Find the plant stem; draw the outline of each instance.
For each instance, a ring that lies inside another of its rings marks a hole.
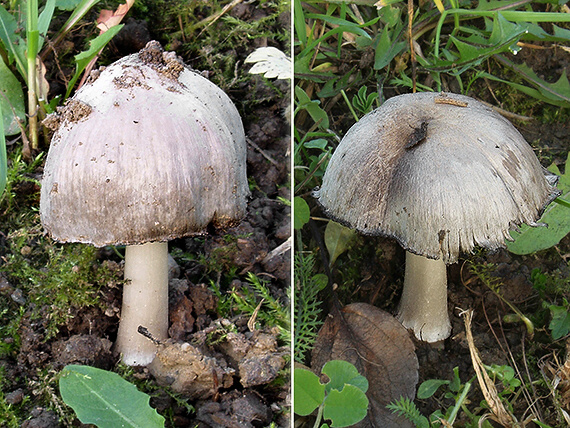
[[[320,423],[322,419],[324,404],[321,404],[318,408],[318,413],[313,428],[318,428],[320,427]]]
[[[342,89],[341,88],[341,93],[350,111],[355,119],[356,122],[360,121],[350,102],[344,90]]]
[[[462,392],[455,405],[447,421],[451,426],[452,426],[456,418],[457,414],[459,410],[462,406],[469,391],[471,386],[471,382],[467,382],[464,387]]]
[[[26,35],[27,43],[27,51],[26,55],[27,59],[28,101],[29,131],[29,139],[31,143],[31,149],[37,149],[38,145],[38,136],[37,113],[38,111],[36,89],[37,82],[36,63],[36,59],[38,51],[39,40],[38,21],[38,0],[29,0],[27,3],[27,31]],[[31,155],[29,147],[25,156],[28,157]]]

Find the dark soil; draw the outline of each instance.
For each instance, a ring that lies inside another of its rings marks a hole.
[[[67,308],[72,315],[53,338],[46,334],[51,308],[38,308],[27,293],[33,285],[2,267],[20,247],[6,218],[14,212],[5,211],[6,220],[0,228],[0,299],[15,313],[24,313],[13,336],[2,338],[3,344],[13,352],[0,354],[0,365],[3,375],[0,387],[7,404],[15,406],[19,419],[2,421],[3,411],[0,407],[0,426],[22,426],[42,428],[80,425],[64,407],[57,391],[56,374],[67,364],[85,364],[109,370],[122,370],[127,378],[151,395],[151,405],[167,418],[167,426],[186,427],[243,427],[266,426],[273,422],[278,426],[289,426],[289,392],[288,345],[276,329],[261,325],[247,324],[251,316],[240,312],[232,302],[232,295],[253,296],[254,306],[262,301],[247,280],[249,272],[264,281],[272,297],[288,312],[290,277],[290,207],[278,199],[291,200],[289,181],[290,125],[284,114],[290,96],[289,81],[271,81],[246,73],[250,66],[243,66],[244,58],[258,46],[272,45],[288,53],[288,18],[285,14],[273,21],[267,19],[275,11],[273,4],[241,3],[229,13],[249,24],[266,19],[259,29],[265,36],[250,33],[249,45],[236,45],[232,51],[218,52],[215,47],[191,45],[186,38],[198,37],[189,33],[182,39],[170,33],[170,14],[176,14],[176,7],[157,2],[145,13],[130,19],[100,61],[109,62],[141,49],[151,38],[176,49],[186,63],[208,75],[228,93],[240,111],[248,140],[247,167],[251,193],[247,214],[240,224],[228,230],[210,230],[207,235],[177,239],[168,244],[173,256],[170,285],[170,340],[160,345],[163,357],[170,350],[190,346],[213,363],[198,374],[205,378],[200,394],[172,386],[174,381],[159,370],[117,368],[118,358],[113,351],[121,305],[122,262],[112,248],[102,248],[96,255],[94,269],[108,269],[110,280],[97,289],[98,302],[92,306]],[[21,181],[13,190],[20,210],[25,213],[38,208],[39,190],[37,184]],[[52,92],[63,91],[61,71],[69,77],[73,70],[48,55],[46,64],[53,82]],[[217,55],[232,57],[237,71],[231,70],[232,81],[225,77],[203,53],[209,49]],[[60,248],[41,233],[24,245],[30,254],[39,254],[44,243]],[[56,51],[76,53],[75,48],[87,34],[88,30],[60,44]],[[222,18],[208,30],[209,34],[228,31]],[[213,381],[211,368],[225,372],[221,382]],[[28,177],[40,179],[42,170],[41,163]],[[37,232],[42,230],[36,215],[31,227]],[[180,399],[195,407],[195,413],[180,405]],[[30,259],[31,269],[47,269],[41,265]],[[226,331],[233,331],[233,342],[225,338]],[[213,11],[204,6],[204,17]],[[17,141],[9,150],[19,150]],[[189,365],[188,359],[182,356],[183,364]],[[40,149],[47,151],[47,144]]]

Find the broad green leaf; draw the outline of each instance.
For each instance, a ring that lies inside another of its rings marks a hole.
[[[89,42],[89,49],[75,56],[76,66],[76,70],[74,75],[69,82],[66,94],[67,99],[77,80],[92,59],[96,57],[99,53],[114,36],[120,31],[124,24],[119,24],[109,29]]]
[[[326,227],[324,237],[325,242],[329,255],[330,262],[329,263],[331,267],[339,256],[346,251],[352,240],[356,236],[356,232],[353,230],[333,221],[329,221]]]
[[[551,330],[552,337],[555,341],[567,335],[570,331],[570,315],[565,307],[562,306],[550,305],[549,308],[551,312],[552,318],[548,328]]]
[[[317,290],[320,291],[324,289],[328,284],[328,278],[325,274],[321,273],[317,273],[319,274],[315,274],[312,278],[313,283],[314,283]]]
[[[322,150],[325,150],[326,147],[328,143],[329,142],[325,139],[320,138],[318,139],[311,140],[303,143],[303,146],[308,149],[314,148]]]
[[[367,415],[369,401],[364,392],[354,385],[345,385],[342,391],[332,390],[325,400],[324,405],[323,415],[325,419],[331,420],[331,427],[344,427],[352,425],[362,420]]]
[[[320,406],[324,399],[325,395],[325,386],[320,381],[318,376],[308,370],[302,369],[294,369],[294,412],[299,415],[306,416],[312,413],[316,408]]]
[[[294,229],[300,229],[309,221],[310,217],[310,209],[307,203],[303,198],[299,197],[295,197],[293,202],[294,210],[293,209],[294,215]]]
[[[393,29],[387,26],[383,30],[375,50],[375,58],[374,69],[379,70],[385,67],[399,54],[404,50],[407,49],[407,43],[404,41],[396,39],[392,40],[391,34],[398,33]]]
[[[8,55],[8,63],[11,64],[14,60],[16,62],[18,70],[25,79],[26,77],[26,58],[25,54],[26,46],[25,42],[19,35],[18,28],[18,24],[15,18],[0,4],[0,39]]]
[[[425,399],[429,398],[443,385],[449,384],[451,382],[447,380],[434,379],[430,379],[423,382],[419,387],[417,393],[417,399]]]
[[[20,132],[20,128],[18,125],[18,120],[25,124],[26,117],[23,90],[19,80],[18,80],[0,57],[0,104],[3,114],[3,131],[2,136],[7,135],[13,135]]]
[[[384,22],[387,26],[394,27],[401,22],[400,16],[403,9],[397,7],[391,6],[386,6],[381,8],[378,12],[380,16],[382,22]]]
[[[531,227],[525,224],[521,225],[520,232],[510,231],[511,236],[516,240],[512,242],[507,242],[507,249],[512,253],[521,255],[525,254],[529,254],[552,247],[560,242],[570,231],[570,208],[558,203],[555,201],[549,205],[539,222],[546,223],[547,227],[540,226],[536,227]],[[570,201],[570,191],[561,197],[563,200]]]
[[[525,225],[520,226],[521,233],[510,231],[511,236],[516,240],[513,242],[507,242],[507,246],[508,250],[516,254],[530,254],[557,245],[563,237],[570,233],[570,208],[555,201],[547,207],[539,222],[549,225],[546,227],[532,227]],[[570,201],[570,153],[566,161],[565,174],[560,176],[559,182],[557,186],[564,194],[558,198],[566,201]],[[558,175],[561,174],[557,167],[553,165],[549,169]]]
[[[354,365],[344,360],[331,360],[324,365],[322,369],[322,373],[326,374],[330,380],[325,386],[326,393],[330,393],[334,389],[341,391],[346,385],[351,385],[355,386],[365,393],[367,392],[369,386],[368,381],[364,376],[360,375],[358,371]]]
[[[149,404],[150,396],[139,391],[133,384],[128,382],[115,373],[87,366],[75,365],[68,365],[62,371],[59,383],[60,392],[63,399],[76,413],[80,421],[84,424],[94,424],[101,428],[131,427],[136,428],[144,427],[151,428],[164,427],[164,418],[155,411]]]
[[[329,129],[329,120],[327,114],[319,105],[319,101],[315,100],[311,100],[310,98],[302,88],[298,86],[295,86],[295,95],[297,99],[298,105],[297,109],[305,109],[316,123],[318,123],[320,128],[325,129]]]

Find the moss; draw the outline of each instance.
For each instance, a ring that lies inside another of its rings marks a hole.
[[[23,291],[24,298],[30,303],[31,319],[39,319],[49,314],[46,327],[46,339],[53,337],[58,333],[60,327],[73,317],[74,309],[97,305],[99,300],[98,295],[99,288],[110,281],[120,281],[107,264],[99,264],[97,260],[97,249],[91,246],[78,244],[57,245],[47,238],[40,239],[34,247],[28,246],[26,240],[22,238],[14,240],[11,253],[6,256],[6,263],[0,268],[7,276],[10,282]]]

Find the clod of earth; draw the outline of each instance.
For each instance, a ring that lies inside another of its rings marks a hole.
[[[230,321],[222,319],[214,322],[210,326],[190,336],[189,343],[176,343],[170,340],[159,345],[157,356],[149,366],[149,370],[159,383],[168,385],[172,390],[193,399],[204,399],[214,396],[221,389],[227,388],[233,385],[234,376],[238,378],[244,388],[268,384],[276,378],[286,362],[283,356],[289,350],[279,350],[276,337],[277,332],[256,331],[248,335],[225,330],[237,328]],[[213,345],[208,345],[208,335],[221,333],[222,337]]]
[[[128,365],[148,365],[156,355],[156,345],[136,332],[139,326],[145,326],[156,339],[166,340],[168,325],[168,240],[204,232],[209,224],[225,228],[236,223],[244,216],[249,192],[246,174],[246,142],[242,123],[236,108],[221,90],[202,76],[188,69],[173,52],[164,52],[157,42],[150,42],[140,52],[121,59],[101,72],[96,80],[82,87],[59,114],[59,126],[53,137],[45,166],[41,192],[40,213],[43,227],[58,242],[82,242],[100,247],[110,245],[127,245],[125,257],[125,278],[129,280],[125,286],[116,349]]]
[[[523,223],[535,226],[543,210],[558,194],[554,186],[557,181],[546,175],[532,149],[510,122],[494,111],[472,98],[455,94],[418,93],[402,95],[389,99],[379,108],[365,116],[349,130],[331,158],[320,189],[314,194],[328,216],[364,234],[392,237],[406,250],[406,267],[403,293],[398,318],[405,327],[412,329],[418,339],[432,343],[447,338],[451,331],[447,308],[447,281],[446,264],[456,262],[460,252],[471,252],[476,245],[491,249],[503,248],[505,239],[510,240],[509,230]]]
[[[227,365],[224,361],[206,355],[201,349],[188,343],[174,343],[169,341],[159,346],[156,358],[149,367],[151,372],[160,384],[168,385],[173,391],[183,394],[191,399],[204,399],[214,396],[220,388],[228,388],[232,386],[235,370]]]
[[[264,403],[261,397],[253,391],[240,392],[235,390],[228,393],[222,394],[220,402],[209,401],[197,406],[196,418],[210,427],[215,428],[253,428],[257,426],[266,426],[271,422],[273,415],[271,411]],[[289,426],[284,424],[280,426]]]

